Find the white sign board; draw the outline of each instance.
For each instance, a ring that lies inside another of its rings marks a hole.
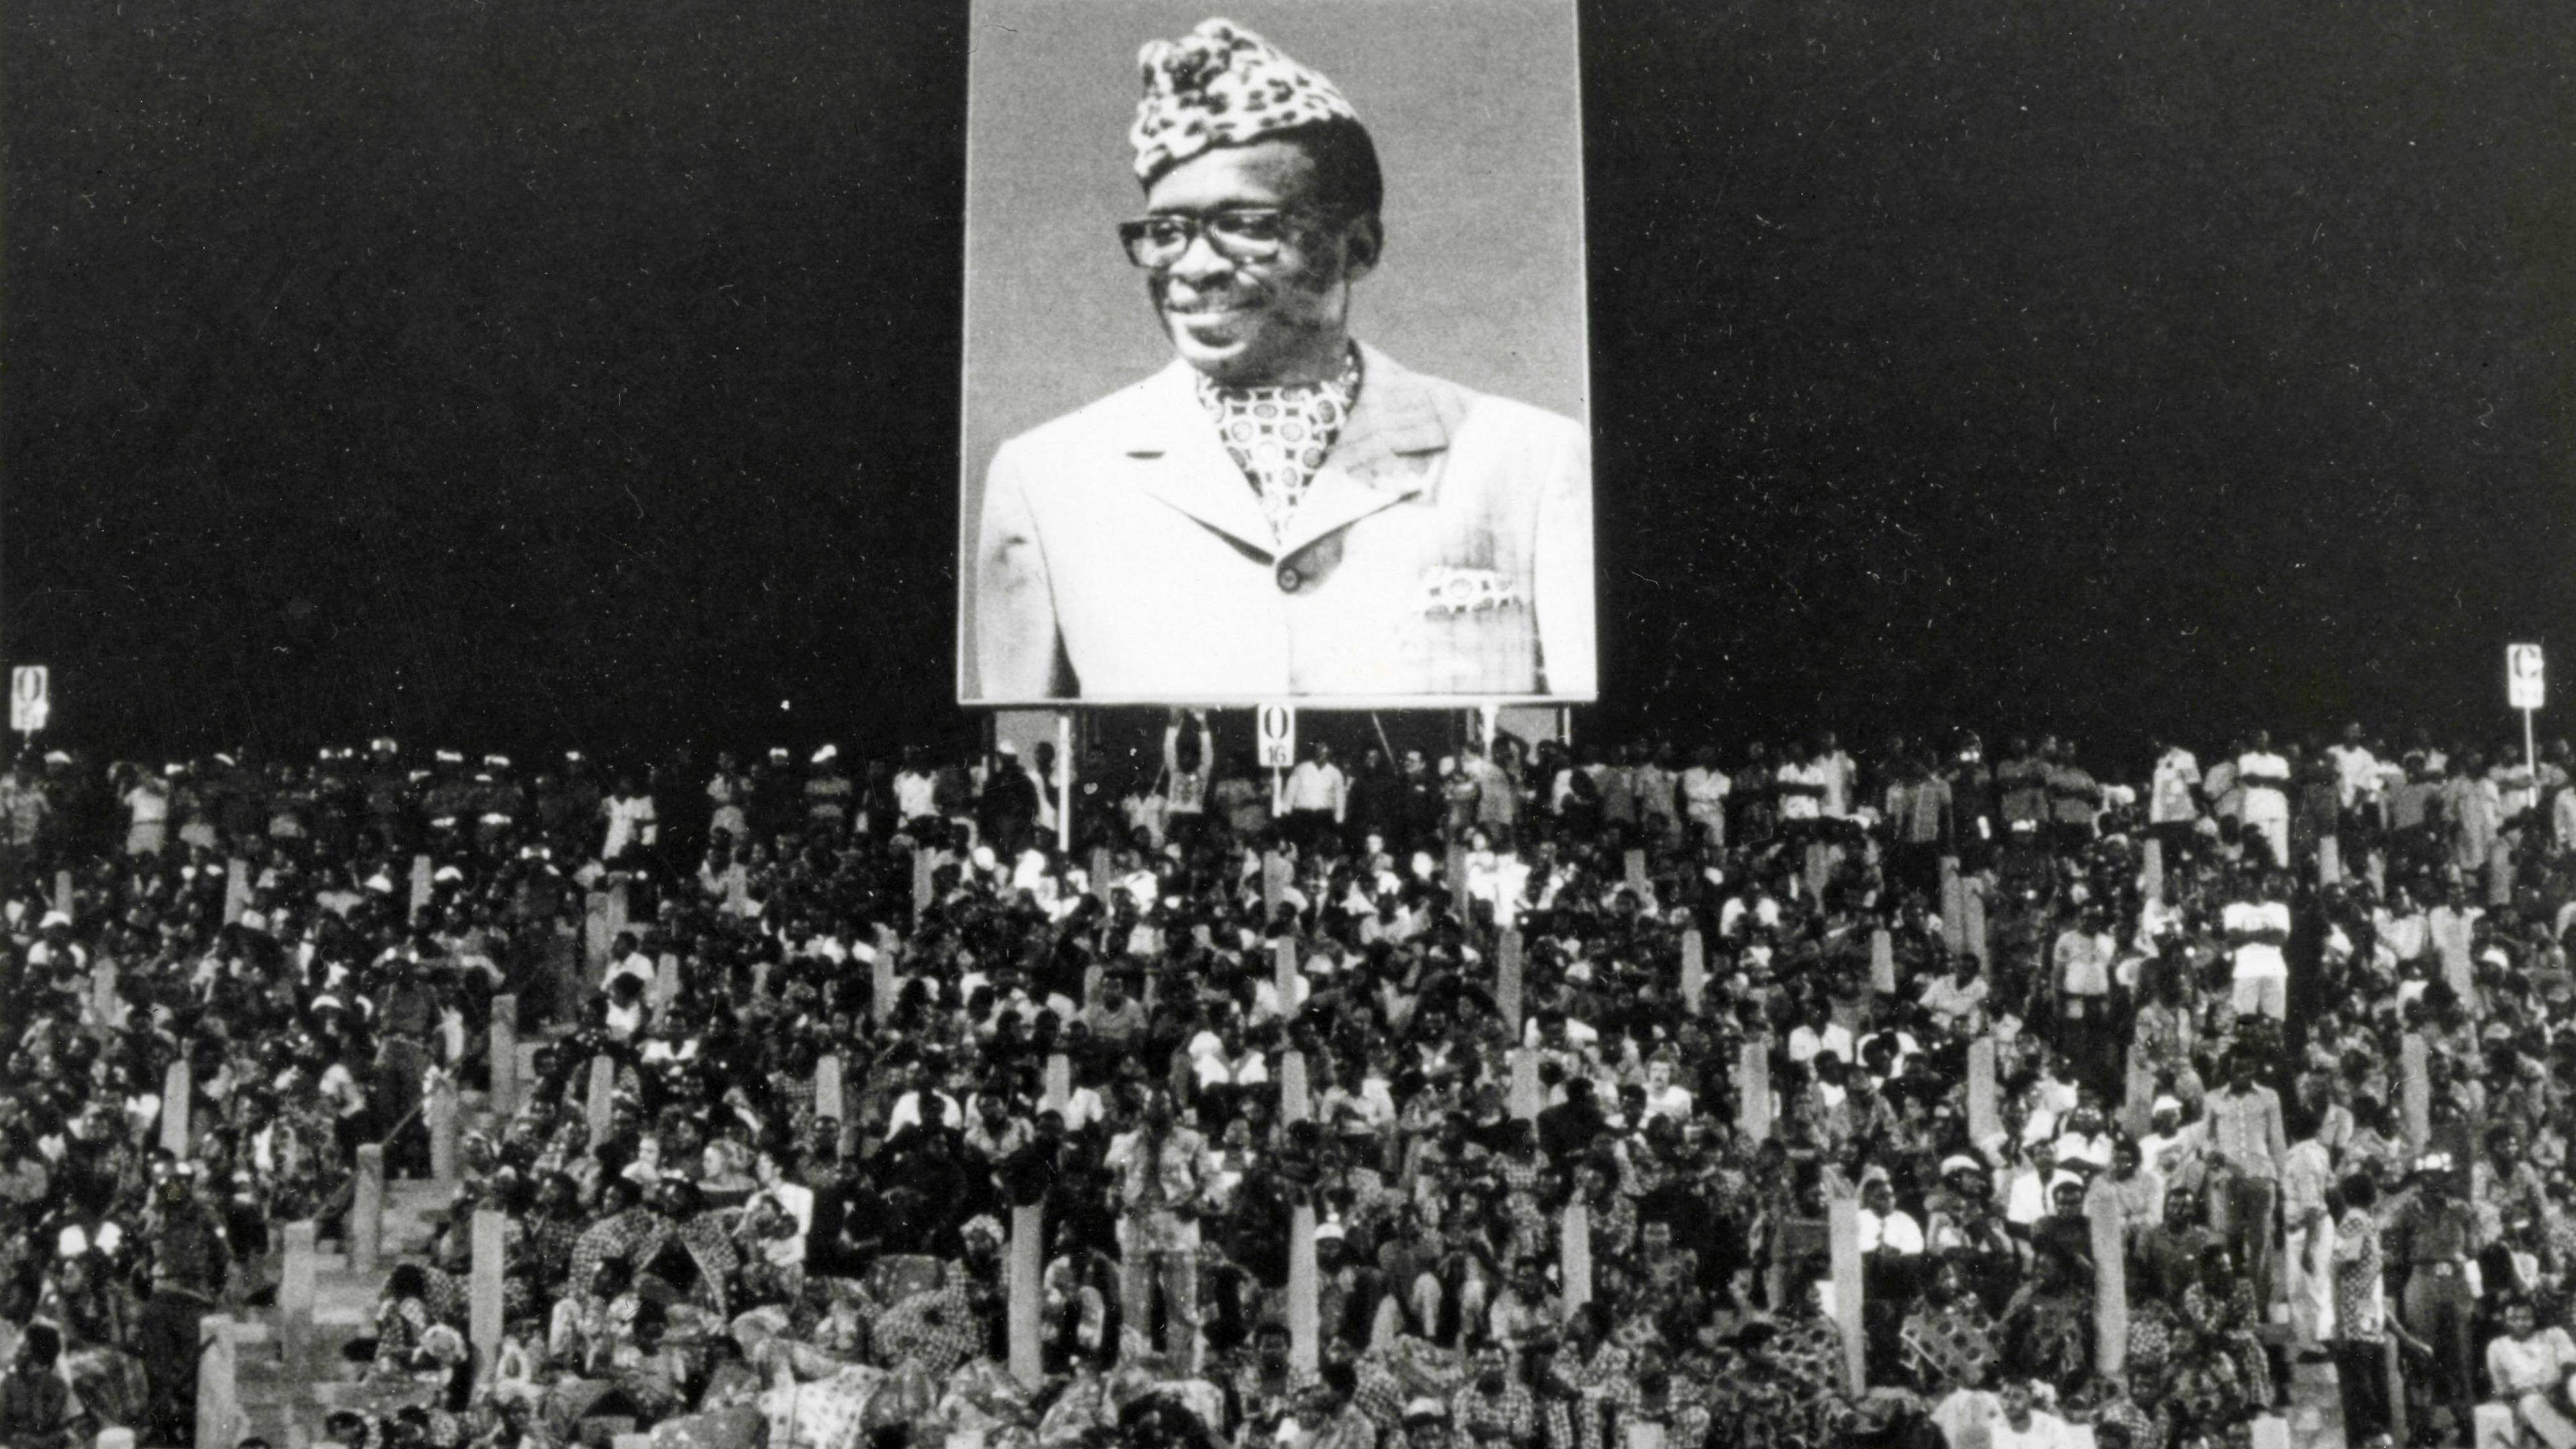
[[[1261,705],[1257,711],[1259,734],[1258,758],[1260,767],[1281,770],[1294,768],[1296,745],[1295,712],[1291,706],[1279,702]]]
[[[17,666],[12,671],[10,728],[25,733],[32,733],[42,729],[47,722],[50,710],[49,687],[49,671],[45,665]]]
[[[2509,702],[2511,707],[2520,710],[2537,710],[2544,707],[2545,683],[2543,650],[2536,644],[2508,645],[2507,653]]]

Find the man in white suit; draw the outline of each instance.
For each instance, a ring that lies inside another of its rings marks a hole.
[[[1351,291],[1383,254],[1382,184],[1373,142],[1333,85],[1231,23],[1211,19],[1184,39],[1145,47],[1145,94],[1131,135],[1147,214],[1119,231],[1179,358],[1162,372],[1003,444],[987,477],[976,557],[978,683],[988,702],[1424,695],[1592,697],[1596,685],[1588,440],[1574,421],[1409,370],[1346,332]]]

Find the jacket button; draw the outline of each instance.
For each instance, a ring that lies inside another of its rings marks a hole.
[[[1304,576],[1294,565],[1281,565],[1276,571],[1276,580],[1280,589],[1284,592],[1293,594],[1301,588],[1304,582]]]

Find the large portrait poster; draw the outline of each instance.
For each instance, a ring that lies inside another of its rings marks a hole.
[[[1321,707],[1592,700],[1597,689],[1577,31],[1571,0],[1196,0],[976,0],[970,68],[958,695],[965,704],[1236,704],[1288,698]]]

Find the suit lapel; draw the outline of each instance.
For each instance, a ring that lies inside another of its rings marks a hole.
[[[1444,453],[1461,416],[1457,398],[1364,344],[1361,395],[1326,461],[1297,507],[1286,539],[1275,539],[1254,490],[1225,448],[1197,395],[1194,372],[1178,360],[1141,384],[1124,451],[1139,467],[1138,484],[1148,494],[1264,559],[1283,559],[1362,518],[1420,495],[1434,480],[1437,455]]]
[[[1197,396],[1193,372],[1185,362],[1176,361],[1141,385],[1142,400],[1126,451],[1139,467],[1139,485],[1155,498],[1266,559],[1277,555],[1275,540],[1255,493],[1224,447]]]
[[[1373,348],[1362,345],[1362,387],[1348,423],[1296,509],[1279,551],[1284,558],[1361,519],[1419,495],[1432,483],[1437,455],[1446,452],[1457,418],[1443,393]]]

